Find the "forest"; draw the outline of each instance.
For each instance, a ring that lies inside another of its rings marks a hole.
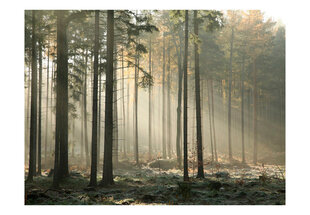
[[[260,10],[24,10],[24,193],[25,205],[269,205],[285,205],[286,186],[285,153],[286,90],[285,81],[285,57],[286,29],[283,23],[268,16]]]

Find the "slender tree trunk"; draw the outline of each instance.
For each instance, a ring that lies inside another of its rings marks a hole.
[[[256,60],[254,57],[253,66],[253,80],[254,92],[253,99],[254,97],[253,108],[253,125],[254,139],[253,137],[254,144],[253,159],[253,163],[256,164],[257,162],[257,94],[256,71]]]
[[[99,101],[98,110],[99,108],[98,113],[98,136],[97,143],[98,141],[97,150],[97,169],[99,168],[100,158],[101,142],[101,99],[102,83],[102,72],[99,68],[100,73],[99,76]],[[101,65],[101,55],[100,57],[100,61],[99,65]]]
[[[187,134],[188,130],[187,123],[187,81],[187,67],[188,47],[188,10],[186,10],[185,13],[185,39],[184,62],[184,104],[183,102],[184,108],[184,116],[183,114],[184,121],[183,119],[184,126],[183,133],[184,137],[183,142],[184,140],[184,163],[183,165],[184,169],[183,178],[184,176],[184,181],[189,181],[188,170],[188,157],[187,152]]]
[[[114,33],[114,10],[108,10],[107,21],[107,60],[106,83],[106,89],[105,94],[106,92],[105,107],[105,131],[104,140],[105,138],[104,145],[104,159],[103,174],[103,178],[101,184],[102,185],[106,186],[114,183],[113,180],[112,154],[113,134],[113,55]]]
[[[182,88],[183,72],[181,62],[182,61],[181,56],[182,51],[181,48],[181,35],[179,36],[180,46],[179,45],[180,50],[178,56],[178,96],[177,115],[177,130],[176,139],[176,143],[177,159],[179,168],[181,168],[181,145],[181,118],[182,92]],[[177,45],[176,48],[177,50]]]
[[[115,56],[114,63],[114,74],[113,72],[114,77],[113,94],[114,99],[113,104],[113,112],[114,116],[113,117],[114,121],[113,140],[113,152],[114,150],[113,159],[113,167],[116,168],[118,167],[118,160],[119,162],[118,154],[119,150],[118,135],[118,107],[117,103],[118,99],[118,95],[117,90],[118,92],[117,85],[117,52],[116,43],[114,43],[114,54],[115,52],[114,58]]]
[[[31,119],[30,128],[30,136],[29,157],[29,170],[27,179],[28,183],[33,181],[33,176],[35,175],[35,171],[34,171],[36,166],[34,157],[35,158],[36,154],[35,153],[36,143],[36,139],[37,117],[37,68],[36,41],[36,30],[35,32],[36,24],[36,13],[33,9],[32,14],[32,68],[31,89],[31,116],[30,121]]]
[[[245,163],[245,153],[244,136],[244,55],[243,57],[242,63],[241,76],[241,133],[242,137],[241,135],[242,141],[242,163]]]
[[[90,182],[89,186],[96,186],[97,184],[97,136],[98,138],[97,132],[98,126],[97,128],[98,110],[98,61],[99,41],[99,10],[95,10],[95,34],[94,55],[94,74],[93,95],[93,108],[92,113],[93,111],[92,118],[92,140],[91,161],[91,171]]]
[[[42,137],[42,119],[41,115],[42,105],[42,50],[42,42],[40,38],[39,41],[39,101],[38,120],[38,170],[37,174],[40,175],[41,175],[41,161]]]
[[[87,121],[87,79],[88,61],[88,50],[86,50],[85,55],[85,62],[86,68],[85,66],[84,83],[84,99],[83,97],[84,105],[84,109],[83,107],[84,113],[84,132],[85,132],[84,136],[85,140],[84,144],[85,149],[86,167],[87,169],[89,166],[89,157],[88,142],[88,138]]]
[[[201,122],[201,114],[200,93],[200,81],[199,62],[198,43],[196,42],[194,46],[195,58],[195,82],[196,112],[196,119],[197,145],[197,151],[198,167],[198,171],[197,178],[204,178],[203,161],[202,139]],[[194,13],[194,34],[198,37],[199,28],[198,24],[197,15],[197,10],[195,10]]]
[[[213,137],[214,143],[214,151],[215,161],[218,162],[217,150],[216,137],[215,127],[214,112],[214,98],[213,93],[214,95],[213,90],[213,81],[211,78],[210,82],[211,86],[210,85],[211,91],[211,97],[212,107],[211,105],[212,111],[212,116],[213,132],[213,136],[214,138]]]
[[[232,160],[232,151],[231,134],[231,97],[232,79],[232,63],[233,51],[234,33],[234,29],[233,27],[231,33],[230,50],[230,61],[229,68],[230,66],[229,77],[229,93],[228,110],[228,147],[229,159]]]
[[[47,84],[46,101],[46,117],[45,124],[46,122],[45,127],[45,143],[44,154],[45,152],[44,159],[44,167],[47,168],[47,153],[48,131],[48,103],[49,99],[48,101],[49,95],[49,55],[50,49],[48,44],[47,63]]]
[[[168,156],[171,160],[172,156],[171,141],[171,95],[170,91],[171,87],[171,79],[170,62],[170,39],[168,43],[167,54],[168,59],[167,68],[167,104],[167,124],[168,138],[167,136],[168,141],[167,142]]]
[[[211,150],[212,162],[214,162],[214,152],[213,141],[212,128],[212,124],[211,103],[210,90],[211,92],[210,87],[210,82],[211,81],[207,80],[207,85],[208,101],[208,108],[209,116],[210,132],[210,136]]]
[[[166,104],[165,87],[165,80],[166,76],[165,71],[166,64],[165,63],[166,59],[165,58],[165,32],[163,32],[163,70],[162,87],[162,100],[163,98],[162,107],[162,141],[163,155],[163,159],[165,159],[167,158],[166,145]]]
[[[149,99],[149,123],[148,127],[149,149],[149,160],[151,160],[152,152],[152,86],[149,86],[149,95],[148,93]],[[149,43],[149,74],[152,75],[152,40],[150,36]]]
[[[123,130],[122,128],[123,136],[123,141],[122,139],[123,145],[123,151],[124,157],[127,157],[126,152],[126,143],[125,141],[126,137],[126,133],[125,131],[126,127],[125,109],[125,92],[124,75],[124,49],[122,46],[121,53],[121,59],[122,75],[122,110],[123,126]]]
[[[84,159],[84,128],[83,126],[84,124],[83,119],[84,119],[83,115],[84,117],[83,112],[84,114],[83,110],[83,106],[84,104],[83,100],[83,96],[81,96],[80,107],[81,114],[80,119],[81,124],[80,125],[81,133],[81,137],[80,142],[81,140],[80,144],[81,142],[80,149],[80,156],[82,163]]]
[[[134,108],[135,108],[134,114],[134,118],[135,134],[134,133],[135,139],[135,157],[136,165],[139,165],[139,158],[138,141],[138,89],[139,71],[139,52],[138,54],[136,50],[135,63],[135,86],[134,90],[135,98],[134,96],[135,102]],[[138,63],[138,67],[137,65]]]

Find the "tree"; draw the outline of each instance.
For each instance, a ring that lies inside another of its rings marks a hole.
[[[113,58],[114,36],[114,10],[108,10],[107,23],[107,59],[106,82],[106,88],[105,111],[105,132],[104,159],[103,174],[103,178],[101,184],[105,186],[113,184],[112,157],[113,130]]]
[[[199,63],[199,56],[198,45],[198,41],[195,41],[194,49],[195,59],[195,94],[196,100],[195,98],[196,104],[196,122],[197,142],[197,153],[198,167],[198,171],[197,178],[204,178],[203,163],[202,142],[201,121],[201,115],[200,94],[200,84]],[[195,37],[199,38],[198,37],[199,25],[198,26],[197,10],[194,10],[194,31]]]
[[[92,142],[91,163],[91,173],[90,182],[89,186],[96,186],[97,184],[97,132],[97,120],[98,96],[98,52],[100,47],[99,46],[99,12],[97,9],[95,12],[95,34],[94,55],[94,75],[93,96],[93,104],[92,135]]]
[[[184,170],[183,173],[184,181],[189,181],[188,171],[188,167],[187,146],[187,102],[187,67],[188,47],[188,10],[186,10],[185,13],[185,31],[184,56],[184,62],[183,66],[184,76],[184,99],[183,106],[184,111],[183,120],[183,133],[184,139],[183,137],[184,146],[183,151],[184,149],[184,162],[183,166]]]
[[[36,169],[35,156],[36,140],[37,118],[37,65],[36,44],[36,12],[34,9],[32,12],[32,62],[31,69],[32,67],[31,88],[31,112],[30,133],[30,137],[29,164],[29,168],[27,180],[28,182],[32,182],[33,181],[33,177],[35,174]]]

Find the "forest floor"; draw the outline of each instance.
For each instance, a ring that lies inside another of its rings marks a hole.
[[[48,176],[49,170],[43,171],[42,175],[35,177],[33,183],[25,183],[25,205],[87,205],[91,204],[108,205],[285,205],[285,170],[284,166],[272,165],[260,165],[252,166],[236,162],[227,162],[221,161],[215,164],[206,162],[205,167],[205,179],[197,179],[193,169],[189,169],[190,182],[183,182],[183,172],[176,168],[176,160],[155,160],[149,163],[145,163],[139,167],[127,161],[120,162],[117,168],[114,172],[114,185],[107,187],[88,188],[89,178],[89,171],[81,170],[74,167],[71,168],[70,176],[62,181],[60,190],[50,189],[52,182],[52,177]],[[98,176],[98,182],[102,179]],[[190,162],[189,166],[193,168]]]

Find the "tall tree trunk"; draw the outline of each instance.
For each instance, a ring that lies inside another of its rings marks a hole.
[[[213,132],[213,136],[214,138],[213,137],[214,143],[214,151],[215,161],[218,162],[217,150],[216,137],[215,127],[214,112],[214,97],[213,93],[214,95],[213,90],[213,81],[211,78],[210,82],[211,86],[210,85],[211,91],[211,97],[212,107],[211,105],[212,111],[212,116]]]
[[[68,61],[66,35],[66,25],[64,15],[66,11],[57,11],[57,72],[56,89],[57,93],[56,100],[56,123],[55,146],[55,157],[54,168],[53,187],[58,187],[60,179],[68,175],[68,130]]]
[[[138,141],[138,89],[139,71],[139,52],[138,54],[136,50],[135,63],[135,81],[134,96],[135,102],[134,109],[135,107],[134,114],[134,122],[135,130],[134,128],[135,134],[134,133],[135,138],[135,148],[134,152],[135,156],[136,165],[139,165],[139,158]],[[138,67],[137,65],[138,63]]]
[[[214,161],[214,150],[213,143],[212,126],[212,116],[211,103],[210,90],[211,92],[210,87],[210,82],[207,78],[207,88],[208,100],[208,104],[209,120],[210,135],[211,151],[211,157],[213,163]]]
[[[242,61],[241,78],[241,127],[242,149],[242,163],[245,163],[245,152],[244,135],[244,60],[245,62],[244,55]]]
[[[197,140],[197,151],[198,167],[198,171],[197,178],[204,178],[203,163],[202,141],[201,120],[201,114],[200,93],[200,81],[199,62],[198,43],[196,42],[194,46],[195,58],[195,82],[196,112],[196,124]],[[199,28],[198,24],[197,15],[197,10],[195,10],[194,13],[194,34],[198,37]]]
[[[148,129],[149,147],[149,160],[151,160],[152,152],[152,86],[149,86],[148,92],[149,106],[149,122]],[[152,75],[152,39],[150,35],[149,44],[149,74]]]
[[[39,42],[39,101],[38,120],[38,170],[37,174],[40,175],[41,175],[41,154],[42,138],[42,119],[41,115],[42,105],[42,50],[42,41],[40,37]]]
[[[80,148],[80,158],[83,163],[84,157],[84,129],[83,124],[84,126],[83,118],[84,120],[83,104],[84,106],[83,96],[81,96],[80,107],[80,108],[81,113],[80,120],[81,125],[80,123],[81,134],[80,145],[81,143]]]
[[[165,77],[166,79],[165,69],[166,65],[165,64],[165,38],[165,34],[167,33],[163,32],[163,69],[162,86],[162,100],[163,98],[162,107],[162,145],[163,155],[163,159],[165,159],[167,158],[166,147],[166,104],[165,87]]]
[[[97,114],[98,108],[98,61],[99,41],[99,10],[95,10],[95,34],[94,55],[94,74],[93,95],[93,108],[92,113],[93,111],[92,118],[92,139],[91,160],[91,169],[90,182],[89,186],[96,186],[97,184],[97,136],[98,138],[97,131],[98,127],[97,126],[98,112]]]
[[[125,128],[126,130],[125,110],[125,92],[124,75],[124,49],[122,46],[121,53],[121,61],[122,77],[122,110],[123,126],[123,130],[122,128],[123,136],[123,141],[122,139],[123,145],[123,151],[124,157],[127,157],[126,152],[126,145],[125,138],[126,140],[126,135]]]
[[[233,27],[231,33],[230,50],[230,60],[229,69],[230,67],[229,74],[229,93],[228,110],[228,148],[229,158],[231,162],[232,158],[232,151],[231,134],[231,97],[232,79],[232,63],[233,51],[234,33],[234,29]]]
[[[256,74],[256,60],[254,57],[253,64],[253,82],[254,92],[253,99],[254,97],[253,106],[253,129],[254,135],[253,139],[254,143],[253,158],[253,163],[256,164],[257,162],[257,91]]]
[[[33,181],[33,176],[35,175],[35,171],[34,171],[36,166],[34,157],[35,159],[36,153],[35,155],[36,141],[37,117],[37,68],[36,41],[36,30],[35,32],[36,24],[36,13],[33,9],[32,14],[32,66],[31,91],[31,111],[30,136],[29,157],[29,170],[27,179],[28,183]]]
[[[114,54],[115,52],[114,59],[114,70],[113,77],[114,75],[113,95],[114,99],[113,100],[113,115],[114,113],[113,120],[114,124],[113,137],[113,167],[116,168],[118,167],[118,160],[119,162],[118,154],[119,150],[118,135],[118,106],[117,104],[118,98],[117,90],[118,92],[117,85],[117,52],[116,43],[114,43]]]
[[[99,108],[98,113],[98,136],[97,143],[98,141],[97,150],[97,169],[99,168],[100,158],[101,142],[101,99],[102,83],[102,72],[99,68],[100,73],[99,76],[99,101],[98,110]],[[101,56],[100,54],[100,58],[99,63],[100,61],[99,65],[101,65]]]
[[[177,115],[177,126],[176,141],[176,145],[177,159],[179,168],[181,168],[181,162],[182,158],[181,153],[181,118],[182,92],[182,87],[183,73],[181,60],[182,62],[181,55],[182,52],[181,47],[182,47],[181,42],[181,36],[179,33],[179,39],[180,43],[179,46],[180,50],[178,53],[178,96]],[[176,49],[177,51],[177,47],[175,42]]]
[[[168,59],[167,68],[167,104],[167,127],[168,135],[169,133],[167,140],[168,138],[167,145],[168,152],[168,156],[171,160],[172,157],[171,141],[171,91],[170,93],[171,87],[171,79],[170,62],[170,39],[168,42],[167,55]]]
[[[104,159],[103,174],[103,178],[101,184],[102,185],[106,186],[114,183],[113,180],[112,154],[113,132],[113,57],[114,35],[114,10],[108,10],[107,21],[107,60],[106,83],[106,89],[105,94],[106,92],[105,107],[105,131],[104,140],[105,138],[104,145]]]
[[[187,82],[187,68],[188,48],[188,10],[186,10],[185,13],[185,39],[184,62],[184,104],[183,102],[184,108],[183,106],[184,112],[183,118],[184,127],[183,131],[184,139],[183,138],[184,144],[184,165],[183,163],[184,171],[183,173],[184,181],[189,181],[188,170],[188,165],[187,138],[188,127],[187,126]]]
[[[88,142],[88,138],[87,121],[87,79],[88,61],[88,50],[86,50],[85,55],[85,66],[84,83],[84,99],[83,97],[84,105],[84,109],[83,107],[84,113],[84,138],[85,138],[84,142],[86,163],[86,168],[90,167],[89,166],[89,157]]]
[[[45,127],[45,143],[44,154],[45,152],[44,159],[44,167],[47,168],[47,152],[48,136],[48,103],[49,99],[48,101],[49,95],[49,58],[50,48],[48,44],[47,62],[47,84],[46,101],[46,117],[45,124],[46,122]]]

